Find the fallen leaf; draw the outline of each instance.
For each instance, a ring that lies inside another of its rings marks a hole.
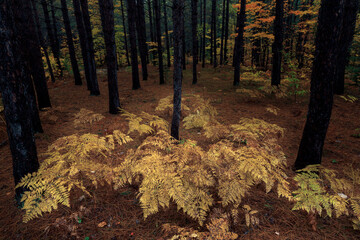
[[[107,225],[108,224],[104,221],[100,223],[99,222],[98,227],[100,227],[101,228]]]

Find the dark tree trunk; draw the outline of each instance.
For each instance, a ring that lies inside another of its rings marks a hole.
[[[29,77],[19,51],[20,47],[16,40],[17,34],[14,30],[14,14],[11,7],[20,8],[22,5],[15,4],[13,0],[5,0],[0,2],[0,79],[0,87],[2,94],[2,99],[4,106],[4,112],[7,128],[8,135],[13,162],[13,172],[15,184],[19,183],[20,179],[29,173],[37,171],[39,167],[34,135],[33,135],[31,119],[29,116],[28,100],[26,89],[22,83]],[[19,206],[24,189],[17,188],[15,197]]]
[[[61,0],[61,6],[64,23],[65,29],[66,31],[67,43],[69,50],[70,58],[72,66],[74,76],[75,80],[75,85],[82,85],[82,81],[77,62],[74,44],[72,36],[72,32],[68,13],[68,9],[66,0]]]
[[[350,54],[349,49],[351,45],[355,31],[356,19],[359,7],[359,0],[345,0],[344,18],[343,23],[343,27],[340,40],[338,62],[337,64],[335,84],[334,89],[334,93],[340,95],[344,94],[344,84],[345,70],[346,66],[349,62],[349,58]]]
[[[212,15],[213,33],[213,42],[214,40],[213,47],[213,52],[214,50],[213,57],[213,65],[215,69],[217,66],[217,43],[216,38],[217,40],[216,24],[217,26],[216,17],[216,6],[217,2],[216,0],[212,0]]]
[[[240,69],[241,57],[242,53],[241,51],[242,47],[244,44],[244,28],[246,16],[246,0],[241,0],[240,12],[238,13],[237,18],[237,37],[235,38],[234,59],[234,80],[233,84],[234,86],[238,86],[240,82]]]
[[[222,21],[221,32],[221,36],[220,53],[220,65],[223,65],[223,56],[224,42],[224,38],[225,22],[226,6],[226,0],[223,0],[223,4],[222,6],[223,10],[222,15]]]
[[[185,27],[185,17],[184,20],[182,23],[183,24],[182,28],[183,32],[182,45],[182,66],[183,70],[186,70],[186,42]]]
[[[92,75],[90,71],[90,55],[88,49],[88,44],[86,38],[86,33],[83,21],[83,19],[79,0],[73,0],[74,13],[76,18],[77,26],[80,42],[82,55],[85,74],[87,85],[87,89],[91,91],[92,87],[91,85],[92,81],[91,82]]]
[[[144,0],[137,0],[136,6],[137,8],[136,26],[138,39],[139,53],[140,53],[142,68],[142,72],[143,80],[147,80],[148,76],[147,67],[147,58],[148,50],[146,42],[146,32],[145,21],[144,4]]]
[[[14,4],[21,5],[21,10],[14,10],[15,16],[15,23],[17,31],[18,36],[20,40],[20,49],[29,68],[33,81],[34,85],[36,89],[36,97],[37,95],[39,109],[51,107],[50,99],[47,86],[45,74],[40,47],[40,44],[38,36],[36,32],[36,28],[33,15],[31,3],[30,1],[18,0],[13,0]]]
[[[165,34],[166,45],[167,57],[167,65],[170,69],[171,66],[171,63],[170,44],[168,30],[168,24],[167,9],[166,2],[167,1],[163,0],[164,17]]]
[[[283,17],[284,13],[283,9],[284,5],[284,0],[276,0],[276,14],[274,24],[274,38],[275,36],[274,42],[272,47],[273,59],[272,74],[271,85],[273,85],[277,86],[280,84],[281,74],[282,48],[283,40]]]
[[[128,10],[128,25],[130,41],[131,56],[132,74],[132,80],[133,84],[132,89],[135,90],[140,88],[139,74],[138,65],[138,61],[136,41],[136,5],[135,0],[127,0],[128,4],[127,8]]]
[[[53,31],[51,24],[50,18],[49,14],[46,0],[41,0],[41,4],[43,9],[46,26],[50,43],[51,48],[55,58],[56,58],[57,64],[59,69],[62,69],[60,61],[60,52],[57,50],[60,50],[56,47],[56,43]]]
[[[225,32],[224,49],[224,63],[227,64],[228,59],[227,54],[228,50],[227,47],[229,31],[229,1],[231,0],[225,0],[227,1],[226,4],[226,11],[225,28]]]
[[[125,20],[124,9],[123,0],[121,0],[121,6],[122,20],[123,26],[124,38],[124,42],[126,54],[126,60],[129,67],[130,65],[129,55],[128,46],[127,36]]]
[[[45,41],[41,31],[39,16],[36,8],[35,1],[33,0],[31,0],[32,6],[32,10],[33,12],[36,25],[37,33],[39,40],[41,48],[43,49],[47,64],[51,80],[53,81],[51,82],[55,82],[55,76],[54,76],[51,64],[48,53]]]
[[[197,72],[198,54],[198,46],[197,27],[197,0],[191,0],[192,14],[192,43],[193,47],[192,45],[193,64],[193,80],[192,84],[196,84],[197,82]]]
[[[55,15],[55,9],[53,1],[54,0],[50,0],[50,4],[52,17],[52,28],[53,30],[56,50],[59,54],[59,59],[61,54],[61,48],[60,50],[61,44],[58,35],[57,27],[57,23]],[[60,72],[60,76],[63,76],[63,69],[60,63],[58,63]]]
[[[101,0],[99,2],[101,17],[102,24],[106,49],[106,53],[107,71],[108,79],[109,101],[109,112],[112,114],[116,114],[119,112],[120,104],[119,98],[117,77],[117,73],[116,66],[117,68],[116,57],[115,30],[114,29],[114,9],[113,0]]]
[[[202,68],[206,67],[205,66],[206,53],[205,49],[206,47],[206,0],[204,0],[203,5],[204,5],[203,8],[203,37],[202,41],[203,39],[202,48],[203,46],[202,51],[203,52],[202,55],[203,59],[202,60]]]
[[[198,52],[198,62],[201,62],[202,60],[202,35],[203,37],[202,33],[199,40],[198,38],[198,44],[199,42],[198,47],[199,45]],[[203,5],[203,1],[201,0],[199,2],[200,7],[199,5],[199,19],[198,21],[201,28],[202,26],[202,25],[203,20],[202,22],[203,17],[202,19],[203,7],[202,9]]]
[[[148,10],[149,16],[150,32],[150,38],[151,42],[154,42],[155,41],[154,38],[153,20],[152,11],[151,4],[151,0],[146,1],[148,2]]]
[[[297,157],[295,164],[295,169],[302,169],[308,165],[321,163],[322,153],[327,130],[330,120],[333,102],[333,89],[335,78],[336,66],[340,48],[339,42],[341,34],[343,14],[344,0],[322,0],[321,6],[319,12],[318,25],[315,42],[315,50],[311,81],[311,87],[310,100],[307,118]]]
[[[171,129],[171,136],[178,140],[179,140],[179,129],[181,113],[181,93],[182,87],[181,89],[182,81],[182,53],[183,35],[184,9],[184,0],[173,0],[173,17],[174,51],[174,71],[173,80],[174,94],[173,105],[174,103],[173,112],[172,122]]]
[[[91,75],[90,82],[91,80],[91,85],[90,94],[96,96],[100,95],[99,87],[98,84],[96,71],[95,54],[93,40],[91,25],[89,12],[88,7],[88,0],[80,0],[82,16],[86,34],[85,33],[85,38],[87,42],[89,58],[89,70]]]
[[[159,70],[160,84],[165,84],[164,77],[163,61],[162,48],[161,35],[161,31],[160,12],[160,7],[159,2],[158,0],[154,0],[154,4],[156,19],[156,30],[158,46],[158,52],[159,66]]]

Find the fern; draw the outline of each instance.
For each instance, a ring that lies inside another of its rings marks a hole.
[[[93,111],[86,109],[82,108],[79,112],[80,113],[75,114],[75,116],[74,125],[77,127],[82,125],[86,123],[93,124],[91,123],[99,121],[104,118],[104,116],[100,114],[94,113]]]

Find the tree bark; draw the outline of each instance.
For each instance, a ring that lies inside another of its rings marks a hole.
[[[223,7],[222,18],[221,36],[220,53],[220,65],[223,65],[223,58],[224,42],[224,34],[225,22],[226,6],[226,0],[223,0],[223,2],[222,9]]]
[[[311,85],[310,100],[307,118],[297,157],[295,164],[295,169],[302,169],[308,165],[321,163],[322,153],[325,139],[331,115],[333,103],[333,92],[337,62],[340,48],[339,42],[343,23],[342,19],[343,17],[344,0],[322,0],[318,20],[318,27],[316,35],[314,60],[311,79]]]
[[[54,5],[53,0],[49,0],[50,2],[51,11],[52,17],[52,28],[54,32],[54,38],[56,50],[59,54],[59,59],[61,54],[61,48],[60,50],[61,44],[58,35],[57,27],[57,23],[55,15],[55,9]],[[60,62],[58,63],[60,72],[60,76],[63,76],[63,68]]]
[[[335,82],[334,93],[340,95],[344,94],[344,83],[345,71],[346,67],[349,62],[350,51],[349,51],[353,38],[355,30],[356,20],[360,2],[357,0],[345,0],[344,18],[343,25],[343,29],[341,35],[340,44],[339,48],[340,48],[337,67],[336,72],[336,77]]]
[[[124,9],[123,0],[121,0],[121,4],[122,20],[123,26],[124,38],[124,42],[126,54],[126,60],[129,67],[130,65],[129,55],[128,46],[127,36],[125,20]]]
[[[91,75],[90,82],[91,80],[91,85],[90,94],[96,96],[100,95],[96,71],[95,54],[93,40],[91,25],[89,12],[88,7],[88,0],[80,0],[82,14],[85,31],[86,32],[85,37],[87,43],[89,58],[89,70]]]
[[[183,34],[182,32],[183,36],[182,41],[183,41],[182,46],[182,66],[183,70],[186,70],[186,42],[185,25],[185,17],[184,20],[182,23],[183,24],[182,28]],[[185,11],[185,5],[184,7],[184,11]],[[184,14],[186,13],[182,13]]]
[[[168,30],[168,24],[167,9],[166,2],[167,1],[163,0],[164,17],[165,34],[166,45],[167,57],[167,65],[169,69],[171,67],[171,63],[170,44]]]
[[[61,6],[63,18],[66,34],[67,39],[67,43],[69,50],[70,58],[72,66],[75,81],[75,85],[82,85],[82,81],[77,62],[74,44],[72,36],[72,32],[68,13],[68,9],[66,0],[61,0]]]
[[[41,31],[40,22],[38,12],[36,8],[35,1],[33,0],[31,0],[32,5],[32,9],[35,21],[36,27],[37,32],[41,48],[43,49],[47,64],[51,80],[53,81],[51,82],[55,82],[55,76],[54,76],[51,64],[48,53],[45,41]]]
[[[159,70],[160,84],[165,84],[164,76],[163,61],[162,49],[161,32],[161,28],[160,13],[160,9],[159,0],[154,0],[154,4],[156,19],[156,30],[158,46],[158,52],[159,66]]]
[[[184,8],[184,0],[173,0],[173,17],[174,51],[174,71],[173,78],[174,84],[173,82],[174,94],[173,105],[174,105],[173,109],[173,113],[171,129],[171,136],[178,140],[179,140],[179,129],[181,114],[181,96],[182,86],[181,88],[182,82],[182,50],[183,40],[184,34],[183,36]]]
[[[147,80],[148,76],[147,67],[147,62],[148,48],[146,42],[146,32],[145,21],[144,4],[144,0],[137,0],[136,6],[137,8],[136,26],[138,39],[138,43],[141,61],[142,67],[142,72],[143,80]]]
[[[193,66],[193,80],[192,84],[196,84],[197,82],[197,72],[198,54],[198,46],[197,27],[197,7],[198,3],[197,0],[191,0],[192,14],[192,44]]]
[[[241,51],[242,47],[244,44],[244,30],[246,15],[246,0],[241,0],[241,4],[240,11],[237,16],[237,37],[235,38],[234,59],[234,80],[233,84],[234,86],[238,86],[240,82],[240,69],[241,57],[242,53]]]
[[[128,6],[127,5],[128,13],[128,25],[130,41],[131,56],[132,74],[132,80],[133,84],[132,89],[135,90],[140,88],[139,74],[138,65],[138,61],[136,41],[136,5],[135,0],[127,0]]]
[[[17,8],[22,7],[16,2],[8,0],[3,0],[0,4],[0,87],[2,94],[2,98],[4,106],[4,112],[10,146],[13,162],[13,172],[15,184],[19,183],[20,179],[29,173],[37,171],[39,166],[34,136],[33,134],[31,118],[29,115],[28,99],[26,89],[22,83],[30,77],[23,62],[22,55],[19,51],[21,45],[16,41],[17,35],[13,25],[15,21],[12,7]],[[24,191],[24,188],[17,188],[15,197],[17,201],[18,205],[20,205],[21,196]]]
[[[280,84],[281,76],[281,67],[282,55],[283,33],[283,17],[284,13],[283,9],[284,5],[284,0],[276,0],[276,14],[274,24],[274,38],[275,36],[274,42],[272,47],[273,57],[272,75],[271,84],[272,85],[278,86]]]
[[[204,0],[203,5],[204,5],[203,8],[203,37],[202,41],[203,39],[202,48],[203,46],[202,51],[203,52],[202,55],[203,59],[202,60],[202,68],[205,68],[206,51],[205,48],[206,50],[206,0]]]
[[[227,53],[228,51],[227,46],[228,42],[229,28],[229,1],[231,0],[227,0],[226,5],[226,11],[225,28],[225,32],[224,49],[224,63],[226,64],[228,60]]]
[[[114,21],[114,9],[113,0],[101,0],[99,2],[101,17],[102,24],[106,49],[106,53],[107,71],[108,79],[109,101],[109,111],[111,114],[115,114],[119,113],[120,105],[118,89],[117,73],[116,50],[115,38]]]
[[[217,66],[217,44],[216,37],[217,39],[216,20],[216,6],[217,2],[216,0],[212,0],[212,15],[213,33],[213,52],[214,50],[213,57],[213,65],[215,69]]]

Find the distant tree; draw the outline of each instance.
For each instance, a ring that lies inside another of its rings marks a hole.
[[[75,85],[82,85],[82,81],[77,62],[74,44],[72,32],[68,12],[67,1],[65,0],[61,0],[61,6],[64,24],[66,33],[67,43],[69,50],[70,58],[75,81]]]
[[[121,0],[121,6],[122,20],[123,26],[124,38],[124,42],[126,54],[126,59],[128,66],[130,66],[129,53],[128,48],[127,33],[126,29],[125,18],[124,9],[123,0]]]
[[[165,36],[166,45],[167,57],[167,65],[170,69],[171,65],[171,64],[170,43],[168,31],[168,24],[167,9],[166,2],[167,1],[163,0],[164,18]]]
[[[274,24],[274,38],[275,36],[274,42],[272,47],[273,57],[272,74],[271,85],[273,85],[277,86],[280,84],[281,74],[282,48],[283,40],[283,26],[284,4],[284,0],[276,0],[276,14]]]
[[[142,68],[142,72],[143,80],[147,80],[148,76],[147,67],[147,61],[148,49],[146,41],[146,34],[145,19],[144,4],[144,0],[137,0],[136,3],[137,12],[136,19],[136,25],[138,40],[139,51],[141,60]]]
[[[30,80],[32,89],[33,88],[32,83],[33,82],[36,90],[36,94],[38,102],[39,109],[51,107],[50,97],[49,96],[45,74],[40,46],[40,42],[37,33],[32,10],[31,2],[22,0],[13,0],[14,4],[21,5],[21,10],[14,10],[15,15],[15,19],[16,33],[19,38],[20,42],[19,49],[23,55],[24,59],[29,67],[30,71],[33,81]],[[36,109],[36,101],[34,101],[35,107]]]
[[[217,23],[216,18],[216,10],[217,0],[212,0],[212,21],[213,29],[212,33],[213,37],[213,64],[214,68],[217,67],[217,36],[216,27]]]
[[[223,0],[222,9],[222,20],[221,31],[221,35],[220,52],[220,65],[223,65],[223,59],[224,43],[225,27],[226,5],[226,0]]]
[[[331,115],[333,103],[333,97],[334,83],[336,76],[336,66],[340,50],[343,50],[340,46],[345,43],[340,43],[341,31],[343,24],[344,4],[344,0],[322,0],[318,18],[318,25],[315,42],[315,48],[314,61],[312,70],[311,83],[310,100],[307,118],[295,164],[295,169],[302,169],[308,165],[321,163],[322,153],[325,139]]]
[[[237,24],[236,31],[237,35],[235,39],[234,56],[234,80],[233,84],[234,86],[238,86],[240,82],[240,70],[241,56],[242,52],[241,51],[242,47],[244,44],[244,30],[246,14],[246,0],[241,0],[241,3],[240,10],[237,15]]]
[[[135,0],[127,0],[128,6],[127,4],[128,16],[128,25],[130,41],[131,56],[132,76],[132,82],[133,84],[132,89],[135,90],[140,88],[139,74],[138,65],[136,39],[136,5]]]
[[[179,129],[181,113],[181,94],[182,86],[181,88],[182,82],[182,55],[183,39],[184,35],[183,35],[184,9],[184,0],[173,0],[173,23],[174,45],[174,68],[173,81],[174,95],[173,104],[174,102],[171,130],[171,136],[179,140]]]
[[[115,38],[114,21],[114,9],[113,0],[101,0],[99,2],[101,17],[102,24],[104,35],[106,50],[107,73],[108,77],[109,101],[109,112],[112,114],[117,114],[119,111],[120,105],[118,89],[117,73],[116,52]]]
[[[150,27],[150,38],[151,42],[155,42],[154,34],[153,23],[152,9],[151,6],[151,0],[147,0],[148,6],[149,23]]]
[[[160,84],[165,84],[164,76],[163,61],[162,47],[161,32],[160,10],[160,5],[159,0],[154,0],[154,6],[156,18],[156,30],[158,47],[159,73],[160,80]]]
[[[206,0],[204,0],[203,5],[204,5],[203,8],[203,37],[202,42],[203,40],[202,47],[202,68],[206,67],[205,66],[206,53],[205,48],[206,50]]]
[[[23,63],[22,55],[19,51],[20,47],[16,40],[16,31],[14,31],[14,13],[12,8],[20,7],[17,2],[10,0],[4,0],[0,2],[0,50],[0,87],[2,94],[2,99],[4,106],[4,112],[7,128],[7,130],[13,162],[13,172],[15,185],[19,182],[21,178],[29,173],[37,171],[39,166],[35,142],[32,127],[31,117],[29,117],[28,98],[26,95],[29,93],[22,83],[29,77],[25,66]],[[17,188],[15,196],[18,204],[20,205],[21,196],[25,189]]]
[[[44,15],[46,27],[50,44],[51,48],[52,51],[57,62],[58,68],[60,69],[62,68],[60,60],[60,53],[58,48],[56,47],[56,43],[52,27],[49,13],[46,0],[41,0],[41,3]]]
[[[47,49],[44,37],[43,36],[40,25],[40,22],[38,12],[34,0],[31,0],[32,6],[32,11],[34,16],[36,27],[36,29],[41,47],[44,53],[46,60],[50,77],[53,83],[54,81],[55,83],[55,78],[51,64]]]
[[[226,0],[226,9],[225,26],[225,31],[224,36],[225,34],[224,38],[225,36],[224,45],[224,63],[226,64],[228,60],[227,54],[228,50],[227,46],[228,42],[229,28],[229,4],[230,0]]]
[[[198,1],[196,0],[191,0],[192,16],[192,45],[193,65],[193,79],[192,84],[196,84],[197,82],[197,73],[198,53],[198,46],[197,27],[197,9]]]
[[[340,95],[344,94],[344,85],[345,69],[349,61],[350,52],[349,49],[353,40],[354,35],[355,31],[356,20],[357,14],[359,10],[359,0],[345,0],[344,18],[343,23],[343,27],[339,44],[340,51],[339,52],[336,74],[334,93]]]
[[[60,40],[58,36],[57,23],[56,17],[55,14],[54,0],[49,0],[50,4],[52,19],[52,28],[54,36],[55,45],[56,49],[56,53],[57,51],[60,59],[61,51],[60,47],[61,45]],[[60,76],[63,76],[63,68],[60,64],[59,67],[60,72]]]
[[[91,26],[90,17],[88,6],[88,0],[80,0],[82,16],[83,17],[83,21],[86,34],[85,33],[85,38],[87,42],[87,48],[89,56],[89,70],[91,75],[90,82],[91,80],[91,85],[90,94],[96,96],[100,95],[96,71],[95,54],[92,32]]]

